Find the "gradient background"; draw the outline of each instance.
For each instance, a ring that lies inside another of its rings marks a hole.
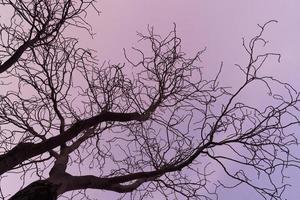
[[[240,78],[237,74],[237,70],[233,65],[237,63],[242,64],[247,62],[242,45],[242,37],[248,39],[254,36],[259,30],[257,24],[262,24],[272,19],[279,20],[278,24],[272,24],[265,33],[265,38],[271,42],[266,48],[271,51],[277,52],[282,55],[281,63],[267,62],[264,69],[267,74],[272,75],[279,79],[292,84],[296,89],[300,90],[300,0],[191,0],[100,0],[96,6],[101,12],[100,17],[94,12],[88,13],[88,20],[96,34],[94,39],[77,34],[81,39],[83,46],[98,50],[98,57],[100,61],[109,60],[113,63],[124,62],[123,48],[129,49],[137,44],[136,31],[146,33],[147,25],[154,26],[155,33],[166,34],[173,28],[173,22],[177,23],[177,33],[182,39],[183,49],[189,56],[207,46],[207,50],[202,56],[202,64],[207,74],[215,74],[222,60],[224,63],[224,72],[221,78],[224,85],[233,86],[239,82]],[[253,200],[258,198],[251,189],[239,187],[233,190],[222,190],[219,194],[220,200],[230,200],[234,199]],[[291,169],[289,175],[291,177],[289,181],[293,186],[286,191],[286,199],[291,200],[300,199],[300,170]],[[92,190],[93,196],[98,199],[116,199],[116,194],[109,192],[101,192]],[[250,92],[248,98],[255,96]],[[300,156],[300,149],[297,149],[298,153]]]
[[[242,45],[242,37],[249,39],[259,32],[257,24],[263,24],[270,20],[278,20],[278,24],[271,24],[265,32],[265,39],[270,41],[265,50],[282,54],[281,62],[277,64],[276,59],[267,62],[263,69],[266,74],[271,75],[285,82],[291,83],[298,91],[300,88],[300,0],[218,0],[121,0],[100,0],[97,5],[101,12],[100,17],[91,12],[89,17],[93,30],[96,34],[93,40],[84,37],[84,45],[97,50],[100,61],[109,60],[113,63],[124,62],[123,48],[129,49],[137,44],[136,31],[146,33],[148,25],[153,26],[156,34],[167,34],[173,27],[173,23],[177,23],[177,33],[182,39],[183,50],[189,55],[193,55],[194,53],[207,47],[207,51],[202,56],[202,64],[207,75],[216,73],[222,60],[224,63],[224,71],[221,77],[223,84],[233,87],[239,83],[240,77],[234,64],[244,64],[248,61]],[[229,200],[236,199],[251,200],[258,199],[254,191],[248,188],[239,187],[235,189],[222,190],[219,194],[220,199]],[[290,168],[289,172],[291,187],[287,189],[285,197],[289,200],[295,200],[300,199],[300,170]],[[103,197],[97,195],[104,195],[93,190],[96,198],[103,199],[109,198],[116,199],[114,193],[106,192]],[[247,98],[255,102],[253,92],[249,91]],[[300,155],[300,149],[295,149],[296,155]]]

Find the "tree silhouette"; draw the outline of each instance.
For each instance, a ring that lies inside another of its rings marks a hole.
[[[14,173],[22,173],[27,182],[33,182],[11,197],[1,193],[3,199],[9,198],[13,200],[30,199],[84,198],[89,199],[86,189],[93,189],[113,191],[132,199],[144,199],[156,192],[166,198],[217,199],[219,187],[237,187],[245,184],[261,195],[262,199],[280,199],[287,184],[278,180],[280,176],[284,180],[286,166],[299,167],[299,160],[290,149],[297,144],[297,140],[291,128],[299,123],[298,110],[299,93],[289,84],[263,74],[261,69],[269,57],[280,59],[280,54],[257,51],[258,46],[262,49],[266,42],[263,37],[266,26],[275,21],[271,21],[259,27],[259,33],[248,42],[242,42],[249,59],[247,65],[237,65],[243,80],[232,88],[221,86],[222,65],[216,76],[210,80],[206,78],[198,64],[203,51],[190,58],[181,50],[181,40],[176,33],[176,27],[165,37],[156,35],[150,26],[147,34],[139,34],[140,39],[149,45],[150,49],[143,51],[134,47],[132,55],[124,51],[125,64],[99,64],[92,50],[81,48],[78,39],[68,36],[68,30],[76,28],[90,31],[90,27],[84,18],[88,9],[95,8],[93,0],[82,1],[61,0],[17,1],[2,0],[1,5],[12,9],[11,22],[1,25],[1,40],[0,47],[2,63],[0,67],[2,89],[0,101],[1,148],[0,169],[2,177]],[[256,106],[246,101],[242,95],[252,91],[253,87],[259,87],[266,90],[266,102]],[[216,177],[215,172],[223,172],[227,180]],[[27,173],[33,173],[36,175],[28,179]]]

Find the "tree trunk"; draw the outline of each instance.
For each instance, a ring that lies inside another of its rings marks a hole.
[[[18,192],[13,196],[8,200],[57,200],[57,192],[58,186],[48,181],[44,180],[40,180],[32,183],[23,189]]]

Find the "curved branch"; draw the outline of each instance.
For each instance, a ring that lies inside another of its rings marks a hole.
[[[76,137],[84,130],[103,122],[117,122],[140,121],[144,121],[148,119],[143,114],[135,113],[123,113],[103,112],[96,116],[83,120],[79,121],[74,124],[67,130],[62,134],[58,135],[36,144],[32,143],[24,143],[18,145],[14,148],[8,152],[0,156],[0,175],[10,170],[17,165],[28,159],[33,157],[47,152],[55,148]]]

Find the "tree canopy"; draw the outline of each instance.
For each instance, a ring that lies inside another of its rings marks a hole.
[[[114,64],[107,62],[101,64],[97,59],[95,51],[80,47],[80,39],[71,34],[76,29],[83,29],[92,34],[89,23],[84,18],[90,8],[97,11],[94,0],[79,1],[65,0],[1,0],[1,7],[11,9],[11,17],[9,22],[1,24],[0,41],[1,76],[0,117],[0,143],[1,147],[0,170],[2,177],[17,173],[23,177],[25,185],[13,196],[1,192],[2,198],[15,200],[26,199],[89,199],[88,189],[106,190],[120,193],[120,197],[135,199],[151,198],[154,193],[166,198],[189,199],[217,199],[219,188],[231,188],[245,185],[260,195],[262,199],[282,199],[286,187],[285,172],[286,167],[300,167],[299,159],[291,149],[298,144],[293,128],[299,124],[299,93],[289,84],[261,72],[267,59],[280,59],[280,54],[264,51],[263,46],[267,44],[263,34],[266,28],[277,21],[270,21],[258,27],[258,34],[249,40],[244,39],[242,44],[249,60],[245,65],[236,65],[243,80],[240,84],[230,87],[223,85],[221,79],[223,63],[214,78],[208,79],[201,68],[200,59],[205,49],[192,56],[185,54],[181,47],[181,38],[177,36],[176,27],[166,36],[157,35],[151,26],[145,34],[139,33],[138,38],[150,48],[146,50],[135,48],[129,52],[124,50],[124,63]],[[243,98],[243,94],[250,92],[257,87],[265,91],[265,97],[268,102],[257,105],[250,103]],[[224,180],[215,176],[217,172],[226,175]]]

